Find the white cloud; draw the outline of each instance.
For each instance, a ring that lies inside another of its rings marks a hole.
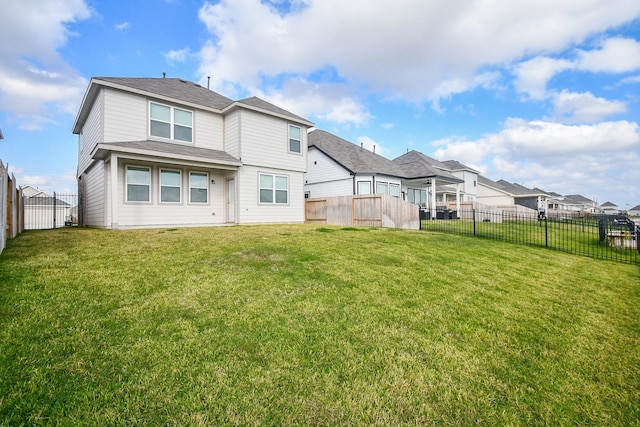
[[[492,165],[487,171],[492,179],[504,178],[510,181],[522,183],[531,188],[535,186],[550,191],[558,191],[567,194],[574,192],[580,193],[589,189],[609,189],[618,185],[620,170],[627,171],[627,186],[640,181],[640,173],[636,166],[640,156],[640,129],[638,124],[625,121],[605,122],[588,125],[570,125],[540,121],[527,121],[520,119],[509,119],[502,131],[484,136],[474,141],[460,140],[440,141],[441,147],[433,154],[440,159],[455,159],[467,164],[488,162]]]
[[[547,86],[549,81],[556,75],[568,70],[578,70],[592,72],[621,73],[630,72],[640,69],[640,42],[631,39],[615,37],[603,40],[595,50],[578,50],[574,60],[552,58],[544,56],[536,57],[518,64],[514,68],[513,72],[516,77],[514,84],[517,91],[526,95],[532,100],[542,100],[554,96],[553,92],[548,91]]]
[[[632,39],[618,37],[605,40],[601,43],[600,49],[589,51],[580,50],[577,62],[577,69],[595,72],[620,73],[635,71],[640,69],[640,42]]]
[[[58,113],[75,114],[78,103],[88,82],[59,57],[58,49],[64,45],[72,34],[68,28],[68,24],[90,17],[92,13],[83,0],[50,1],[22,0],[24,1],[6,2],[0,15],[0,40],[4,41],[0,46],[0,108],[20,123],[20,127],[27,129],[39,129],[47,123],[54,123],[53,117]]]
[[[516,78],[514,82],[514,86],[518,92],[526,94],[530,99],[537,100],[544,100],[550,96],[547,90],[547,86],[548,82],[553,76],[574,66],[572,62],[564,59],[556,59],[545,57],[538,57],[521,63],[515,67],[514,72]]]
[[[590,92],[582,93],[574,93],[563,90],[560,94],[556,95],[554,101],[556,120],[565,123],[593,123],[598,122],[611,115],[623,113],[627,111],[627,104],[620,101],[609,101],[602,98],[595,97]]]
[[[198,12],[212,36],[201,49],[200,76],[212,76],[213,88],[260,87],[265,80],[294,78],[315,79],[314,73],[328,66],[333,67],[340,79],[367,92],[383,93],[390,98],[401,98],[419,102],[428,100],[437,108],[441,99],[488,84],[495,84],[498,76],[490,70],[521,58],[560,52],[606,29],[632,20],[640,14],[640,4],[635,0],[615,0],[604,2],[596,0],[493,2],[480,1],[445,4],[437,1],[406,0],[401,7],[389,1],[365,1],[313,0],[297,3],[287,11],[256,0],[222,0],[215,4],[206,3]],[[521,91],[543,98],[547,81],[565,65],[549,62],[547,72],[523,69],[520,74]],[[597,60],[584,58],[584,65]],[[602,47],[609,51],[614,45]]]
[[[345,85],[337,83],[313,83],[300,79],[293,79],[284,83],[282,87],[269,89],[264,92],[259,88],[251,88],[252,92],[277,105],[295,114],[310,118],[313,116],[335,122],[339,124],[349,124],[362,125],[369,122],[373,117],[362,104],[358,102]]]
[[[116,27],[115,25],[116,30],[121,31],[125,30],[131,27],[129,22],[122,22],[124,23],[116,24]]]
[[[165,59],[169,64],[182,63],[187,60],[191,53],[189,48],[185,48],[178,50],[171,50],[164,54]]]

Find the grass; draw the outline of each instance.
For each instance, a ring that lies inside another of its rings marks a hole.
[[[421,228],[428,231],[449,232],[467,235],[471,235],[524,244],[542,246],[567,252],[590,256],[595,258],[610,259],[624,262],[640,264],[640,255],[635,249],[611,246],[606,235],[604,244],[600,242],[598,223],[596,219],[556,220],[537,221],[525,216],[521,216],[517,219],[505,219],[501,221],[492,221],[452,220],[421,221]],[[627,226],[615,226],[607,224],[607,234],[611,229],[628,230]],[[496,214],[493,218],[501,216]]]
[[[587,425],[627,426],[640,424],[640,273],[638,267],[483,239],[444,234],[382,229],[322,227],[302,225],[123,231],[76,229],[26,232],[10,242],[0,258],[0,425],[40,424],[93,425]]]

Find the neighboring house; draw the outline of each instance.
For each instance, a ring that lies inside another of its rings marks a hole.
[[[616,215],[620,213],[618,205],[615,204],[611,202],[607,201],[601,205],[600,206],[601,211],[606,214],[609,215]]]
[[[628,215],[632,217],[640,217],[640,205],[638,205],[628,210]]]
[[[457,192],[450,185],[462,184],[463,180],[446,171],[435,168],[412,157],[399,158],[392,161],[328,132],[316,129],[310,132],[308,136],[309,141],[308,164],[305,176],[305,192],[307,197],[313,198],[381,193],[400,198],[425,208],[430,207],[434,212],[436,208],[436,198],[428,196],[443,190]]]
[[[436,177],[436,186],[436,196],[435,201],[446,205],[450,202],[473,202],[477,194],[477,180],[478,172],[468,167],[457,161],[451,160],[441,162],[418,151],[412,150],[393,160],[393,162],[410,168],[417,171],[425,171]],[[457,182],[450,181],[451,177],[459,178]]]
[[[555,195],[553,198],[554,202],[559,206],[557,209],[562,209],[572,211],[577,211],[592,214],[599,212],[598,203],[581,195],[569,195],[556,197]]]
[[[24,230],[48,229],[64,227],[66,222],[72,220],[73,208],[69,203],[30,186],[21,187],[24,204]]]
[[[110,228],[123,228],[262,223],[300,223],[305,221],[303,177],[307,164],[307,129],[314,124],[305,119],[255,97],[234,101],[192,82],[173,78],[131,78],[97,77],[92,79],[86,92],[73,127],[73,133],[78,135],[79,151],[77,176],[82,204],[81,225]]]
[[[477,201],[483,204],[493,206],[508,206],[517,205],[536,210],[542,205],[548,211],[548,202],[550,195],[542,190],[538,189],[530,189],[522,185],[515,183],[510,183],[504,180],[493,181],[486,177],[480,175],[478,180],[479,186],[478,190]]]

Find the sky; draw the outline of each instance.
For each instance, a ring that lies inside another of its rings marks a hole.
[[[565,195],[579,194],[602,203],[609,201],[626,210],[640,203],[640,0],[455,0],[219,0],[0,0],[0,129],[5,137],[0,142],[0,159],[16,177],[19,185],[30,185],[49,192],[76,192],[77,136],[70,131],[91,77],[178,77],[198,83],[234,100],[255,95],[304,117],[320,128],[392,159],[414,149],[440,160],[457,160],[495,181],[500,179]]]

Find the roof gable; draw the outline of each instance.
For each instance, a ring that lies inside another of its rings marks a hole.
[[[196,83],[177,78],[146,78],[124,77],[93,77],[84,97],[73,127],[73,133],[79,133],[101,88],[107,87],[179,104],[213,111],[221,114],[236,107],[242,107],[260,111],[264,113],[286,118],[309,126],[314,125],[305,119],[256,97],[248,98],[237,102],[220,94],[203,87]]]
[[[303,118],[273,104],[254,96],[254,97],[247,98],[236,102],[233,105],[241,107],[249,107],[249,109],[270,113],[310,126],[314,124]]]
[[[308,143],[309,147],[315,147],[331,158],[350,172],[356,174],[360,173],[381,174],[398,177],[403,177],[404,171],[390,160],[328,132],[316,129],[308,133]]]

